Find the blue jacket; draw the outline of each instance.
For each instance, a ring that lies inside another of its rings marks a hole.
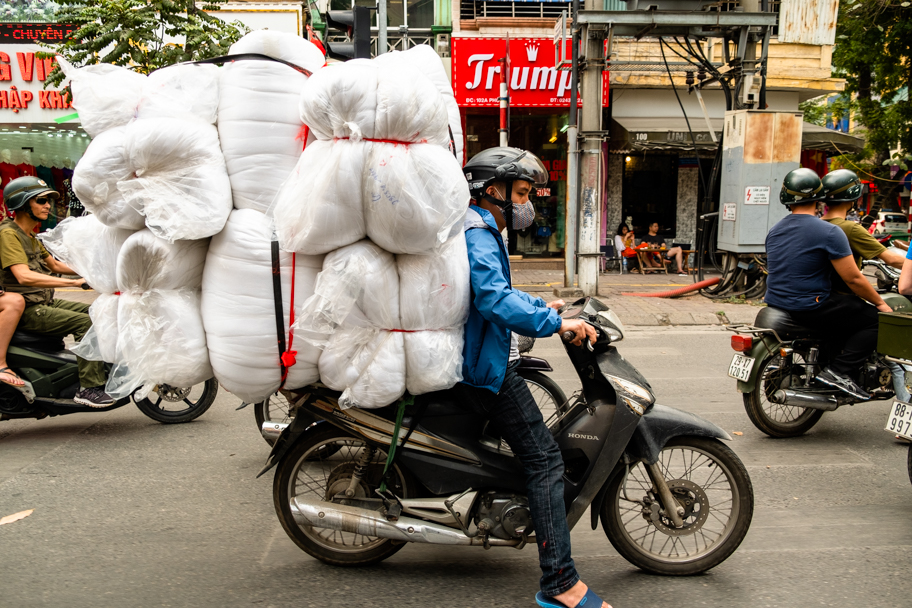
[[[488,389],[496,393],[500,391],[507,367],[511,342],[511,330],[529,337],[546,337],[558,332],[562,320],[554,309],[548,308],[545,301],[514,289],[511,285],[508,253],[493,216],[485,210],[473,205],[466,214],[465,233],[471,277],[471,305],[465,328],[465,339],[463,357],[463,382],[473,386]]]

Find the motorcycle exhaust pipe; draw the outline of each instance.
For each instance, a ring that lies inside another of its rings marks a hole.
[[[395,522],[388,521],[380,512],[349,506],[298,497],[291,501],[290,506],[295,521],[300,525],[331,529],[346,532],[407,542],[425,543],[439,545],[485,545],[483,537],[468,537],[460,530],[410,517],[401,517]],[[489,538],[487,544],[491,546],[518,546],[523,540],[509,540]]]
[[[799,392],[789,389],[779,389],[773,394],[771,400],[777,403],[790,406],[808,408],[826,411],[832,411],[837,409],[840,405],[835,396],[810,393]]]
[[[269,441],[270,440],[274,442],[291,423],[284,423],[269,421],[263,421],[261,428],[261,433],[263,437]]]

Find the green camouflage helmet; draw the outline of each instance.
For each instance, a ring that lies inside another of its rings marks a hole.
[[[863,185],[858,177],[853,171],[845,169],[838,169],[829,173],[822,178],[822,182],[827,203],[836,203],[853,202],[861,197],[863,190]]]
[[[30,200],[40,195],[45,194],[50,198],[55,200],[60,198],[59,194],[45,182],[37,177],[31,176],[22,176],[11,181],[3,188],[3,197],[7,207],[11,211],[15,211],[25,207]]]
[[[824,192],[821,180],[817,173],[808,168],[800,168],[790,172],[785,176],[780,193],[780,202],[785,205],[802,204],[823,200]]]

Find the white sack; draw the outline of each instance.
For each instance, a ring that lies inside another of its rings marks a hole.
[[[166,384],[176,387],[191,387],[212,377],[201,314],[199,292],[187,290],[169,291],[154,290],[141,293],[122,293],[119,297],[118,317],[119,333],[118,346],[122,361],[112,370],[105,391],[114,398],[125,397],[144,385]]]
[[[278,194],[274,211],[277,236],[282,249],[310,255],[324,254],[364,239],[366,232],[362,200],[363,193],[361,176],[371,144],[367,142],[317,140],[308,145],[297,164]]]
[[[468,184],[460,167],[449,151],[436,145],[424,144],[398,145],[375,143],[367,162],[367,170],[364,179],[364,216],[368,237],[387,251],[405,254],[425,253],[437,250],[461,228],[470,200]]]
[[[439,254],[425,255],[397,255],[397,263],[400,285],[400,317],[403,329],[412,331],[405,334],[407,389],[413,395],[448,389],[462,380],[464,324],[468,316],[470,300],[470,276],[466,245],[464,236],[460,233],[447,243]]]
[[[279,389],[281,378],[277,345],[271,265],[271,245],[273,229],[271,220],[260,212],[247,209],[233,211],[224,230],[212,239],[207,256],[202,285],[202,312],[212,368],[222,386],[246,402],[261,402]],[[289,368],[285,388],[300,388],[319,380],[317,365],[321,352],[296,331],[292,349],[297,351],[296,364]],[[304,304],[313,293],[316,277],[322,266],[323,256],[305,256],[298,253],[295,257],[295,309],[297,318],[302,317]],[[287,341],[290,307],[292,253],[281,251],[280,256],[285,336]]]
[[[393,403],[403,395],[405,390],[405,366],[403,333],[355,327],[347,328],[342,327],[332,336],[320,359],[320,374],[322,382],[333,389],[343,391],[338,401],[341,407],[379,408]]]
[[[103,361],[114,364],[121,362],[117,348],[118,344],[118,318],[119,296],[111,293],[101,293],[91,305],[88,313],[93,323],[81,341],[70,350],[78,356],[90,361]]]
[[[116,264],[117,290],[123,292],[131,291],[172,290],[181,289],[196,290],[200,289],[209,240],[182,241],[170,242],[155,236],[150,230],[146,229],[133,234],[123,244]]]
[[[82,127],[92,138],[109,129],[125,125],[133,119],[142,96],[145,77],[124,67],[107,64],[92,65],[77,69],[58,55],[57,60],[65,75],[69,78],[73,97],[72,105],[78,112]]]
[[[116,264],[118,255],[124,243],[132,233],[128,230],[108,227],[102,224],[94,214],[78,217],[70,217],[65,219],[54,228],[42,234],[38,237],[51,254],[71,268],[99,293],[111,293],[118,291],[116,275]]]
[[[121,181],[132,178],[133,172],[129,165],[127,152],[124,146],[126,127],[117,127],[103,132],[95,137],[75,167],[72,182],[72,186],[81,203],[104,224],[112,227],[136,230],[144,228],[145,220],[139,211],[126,201],[117,185]]]
[[[137,109],[138,119],[157,118],[176,118],[186,120],[199,120],[211,124],[216,122],[219,104],[219,67],[211,64],[191,64],[187,63],[170,66],[154,71],[145,79],[142,98]]]
[[[304,127],[298,107],[306,76],[285,65],[267,61],[244,60],[230,63],[221,68],[218,133],[231,185],[234,208],[268,212],[280,188],[295,167],[304,146]]]
[[[315,45],[303,38],[292,34],[263,29],[259,29],[247,34],[231,46],[229,54],[262,54],[291,63],[313,73],[320,69],[326,62],[324,55]]]
[[[318,139],[329,140],[335,138],[373,138],[380,137],[375,130],[377,108],[378,66],[372,60],[360,59],[336,64],[313,74],[305,86],[300,99],[300,117],[314,132]]]
[[[127,201],[144,212],[147,226],[158,236],[171,241],[181,239],[191,240],[209,237],[221,230],[232,208],[230,184],[215,127],[206,123],[163,118],[136,120],[126,128],[125,146],[134,178],[119,182],[118,186]]]

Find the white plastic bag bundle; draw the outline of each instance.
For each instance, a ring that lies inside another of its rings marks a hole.
[[[181,289],[196,290],[200,289],[209,240],[182,241],[170,242],[155,236],[149,229],[138,232],[126,239],[120,251],[116,266],[117,289],[110,291],[126,291],[174,290]]]
[[[436,251],[461,228],[470,200],[468,184],[461,169],[450,152],[440,146],[428,144],[396,145],[375,142],[368,160],[364,184],[364,212],[367,235],[376,243],[388,251],[396,253],[413,254]]]
[[[118,344],[120,360],[111,373],[105,391],[115,398],[125,397],[140,387],[164,383],[176,387],[191,387],[212,377],[200,311],[199,292],[188,290],[153,290],[144,292],[126,292],[119,295],[118,318],[119,333]]]
[[[221,230],[231,210],[231,190],[215,126],[201,122],[164,118],[153,118],[135,121],[126,127],[125,146],[134,178],[119,182],[118,186],[128,203],[141,210],[146,218],[146,224],[157,236],[171,241],[181,239],[191,240],[209,237]]]
[[[375,138],[380,137],[375,128],[378,101],[377,94],[379,72],[377,64],[372,60],[360,59],[337,64],[313,74],[304,89],[300,98],[300,117],[314,132],[318,139],[329,140],[336,138]]]
[[[317,334],[331,334],[328,339],[317,343],[325,346],[319,362],[320,378],[329,387],[343,392],[339,402],[342,407],[357,406],[367,408],[383,407],[397,400],[405,391],[405,359],[403,334],[399,329],[399,282],[394,256],[365,240],[333,252],[326,256],[313,296],[305,304],[301,318],[295,327]]]
[[[102,224],[94,214],[80,217],[71,217],[65,219],[53,229],[39,235],[39,239],[54,256],[74,270],[91,286],[97,291],[103,293],[112,293],[117,291],[116,264],[118,255],[124,243],[132,233],[128,230],[108,227]]]
[[[361,174],[371,144],[367,142],[337,142],[318,140],[309,144],[279,193],[274,212],[277,236],[283,249],[310,255],[324,254],[365,238],[366,232],[362,201],[363,197]]]
[[[83,339],[74,347],[70,349],[73,353],[87,360],[98,361],[103,361],[114,364],[120,363],[120,357],[118,351],[118,340],[119,334],[118,319],[119,296],[112,293],[104,293],[99,295],[91,305],[89,311],[92,324]]]
[[[93,138],[105,131],[112,128],[125,125],[133,119],[142,96],[145,77],[126,68],[105,63],[76,68],[58,55],[57,60],[65,74],[69,78],[73,95],[73,106],[78,112],[82,127]]]
[[[202,315],[206,332],[211,364],[215,375],[223,387],[247,402],[261,402],[280,388],[281,376],[277,339],[272,277],[271,243],[273,239],[272,219],[257,211],[245,209],[233,211],[223,231],[212,239],[206,261],[202,287]],[[319,380],[317,365],[321,352],[302,337],[296,329],[292,350],[297,350],[296,363],[288,369],[285,388],[299,388]],[[295,254],[294,299],[296,317],[300,319],[306,301],[313,293],[315,280],[323,262],[322,256],[307,256]],[[287,341],[291,306],[292,254],[284,251],[279,253],[282,287],[285,337]]]
[[[231,46],[230,55],[247,54],[261,54],[288,62],[314,73],[326,63],[324,55],[315,45],[303,38],[292,34],[264,29],[259,29],[247,34]]]
[[[138,119],[157,118],[176,118],[186,120],[199,120],[211,124],[216,122],[219,104],[219,66],[208,64],[178,64],[154,71],[145,80],[143,88],[143,96],[137,108]]]
[[[462,379],[461,371],[463,359],[464,325],[468,315],[470,299],[470,279],[466,243],[461,233],[446,243],[441,253],[426,255],[397,255],[397,263],[400,285],[400,316],[403,329],[409,330],[404,334],[408,391],[414,395],[450,388]]]
[[[118,183],[133,177],[133,171],[129,164],[128,155],[124,145],[126,127],[116,127],[97,135],[90,144],[74,169],[72,184],[74,191],[87,210],[94,214],[100,222],[111,227],[137,230],[144,227],[145,221],[139,211],[127,202],[118,187]]]

